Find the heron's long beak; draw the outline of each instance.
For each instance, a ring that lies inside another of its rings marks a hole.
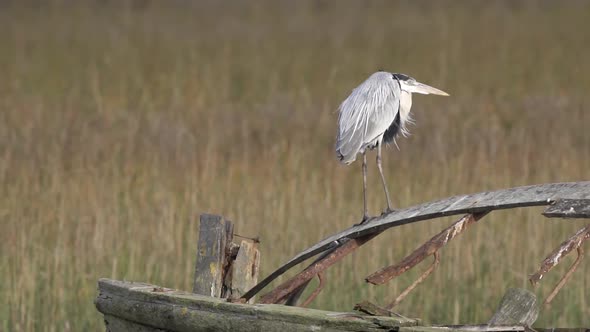
[[[436,95],[449,96],[449,94],[443,91],[425,84],[419,82],[415,82],[415,84],[409,85],[409,90],[412,90],[409,92],[424,94],[432,94]]]

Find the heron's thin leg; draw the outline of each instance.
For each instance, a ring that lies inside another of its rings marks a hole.
[[[362,172],[363,178],[363,194],[364,202],[363,217],[362,222],[366,222],[369,218],[367,204],[367,165],[366,156],[366,152],[367,151],[363,152]]]
[[[376,161],[378,169],[380,173],[383,186],[387,202],[387,208],[386,212],[388,212],[392,211],[390,198],[387,186],[385,180],[382,168],[381,148],[381,144],[378,144]]]

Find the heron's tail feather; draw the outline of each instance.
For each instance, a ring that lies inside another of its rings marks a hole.
[[[348,165],[356,160],[356,156],[361,149],[362,143],[361,131],[359,130],[356,131],[351,128],[344,129],[344,125],[339,125],[339,129],[335,146],[336,154],[341,163]]]
[[[336,149],[336,155],[339,161],[342,163],[347,165],[355,161],[357,153],[352,153],[344,154],[343,155],[342,150],[338,149],[337,151]]]

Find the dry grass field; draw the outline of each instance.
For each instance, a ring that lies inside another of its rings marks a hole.
[[[384,151],[384,166],[395,206],[404,207],[453,195],[538,183],[589,180],[590,161],[590,2],[581,1],[480,1],[369,1],[282,1],[219,3],[213,1],[181,2],[132,1],[58,2],[49,5],[0,2],[0,331],[74,331],[103,330],[102,320],[93,305],[98,277],[145,281],[190,291],[199,213],[219,213],[236,222],[238,234],[261,237],[263,276],[308,246],[358,221],[362,207],[360,163],[345,167],[337,162],[333,149],[338,105],[356,85],[377,69],[406,73],[450,93],[451,97],[418,96],[414,98],[412,135]],[[589,221],[544,219],[537,208],[494,213],[468,230],[442,251],[441,267],[397,308],[398,312],[433,323],[475,323],[487,321],[507,287],[529,287],[527,277],[554,247]],[[327,272],[328,285],[313,306],[345,311],[364,298],[386,304],[424,270],[426,263],[384,286],[367,286],[362,278],[384,265],[394,263],[456,219],[450,218],[415,224],[388,231]],[[540,317],[538,326],[590,326],[590,261],[587,257],[572,279]],[[376,215],[385,206],[373,156],[369,165],[370,211]],[[574,258],[570,256],[533,291],[545,297]]]

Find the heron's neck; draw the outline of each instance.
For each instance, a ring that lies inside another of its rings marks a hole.
[[[402,95],[400,99],[400,119],[401,121],[405,121],[409,116],[410,111],[412,104],[412,93],[408,92],[402,90]]]

